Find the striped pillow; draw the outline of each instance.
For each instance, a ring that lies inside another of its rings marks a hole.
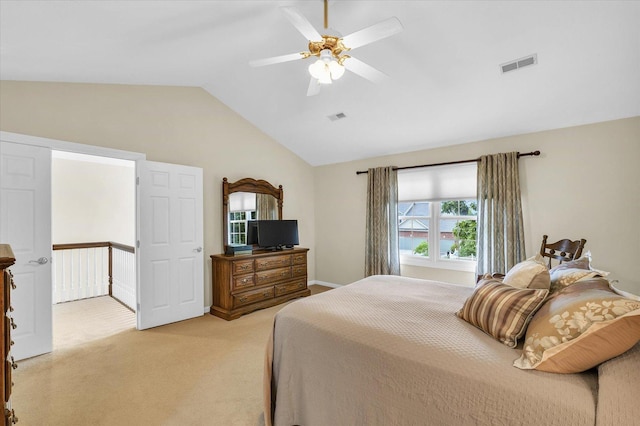
[[[490,335],[509,347],[516,347],[518,339],[524,335],[528,323],[535,312],[543,303],[548,293],[548,289],[526,289],[516,288],[502,283],[496,280],[486,280],[477,287],[472,295],[467,300],[460,311],[456,315]]]

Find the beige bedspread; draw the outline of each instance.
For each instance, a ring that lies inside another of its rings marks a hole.
[[[265,419],[277,425],[329,426],[354,425],[595,425],[597,376],[595,371],[566,375],[520,370],[512,366],[520,351],[508,348],[454,315],[473,289],[438,282],[391,276],[374,276],[337,289],[294,302],[282,309],[275,318],[273,339],[268,348],[265,369]]]

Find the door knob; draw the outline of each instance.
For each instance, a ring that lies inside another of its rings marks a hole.
[[[194,251],[199,252],[197,253],[202,252],[203,248],[201,247],[196,247],[198,248],[194,249]]]
[[[36,260],[30,260],[29,263],[37,263],[41,265],[48,263],[48,258],[44,257],[42,257]]]

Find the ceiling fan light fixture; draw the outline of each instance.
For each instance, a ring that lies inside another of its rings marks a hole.
[[[327,64],[322,60],[317,60],[308,67],[310,75],[316,79],[321,83],[326,84],[330,84],[330,73],[328,71]],[[327,78],[329,79],[328,83],[326,82]]]
[[[331,84],[333,80],[337,80],[343,75],[345,71],[344,67],[333,58],[330,50],[323,50],[321,53],[320,58],[308,67],[309,73],[322,84]]]
[[[341,78],[345,71],[345,70],[344,66],[340,64],[336,61],[332,59],[328,65],[330,71],[331,77],[334,80]]]

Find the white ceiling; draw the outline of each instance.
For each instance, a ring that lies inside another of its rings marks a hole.
[[[250,60],[307,50],[307,42],[285,17],[279,6],[295,6],[324,35],[323,14],[323,1],[0,1],[0,79],[13,80],[200,86],[313,166],[640,115],[640,2],[628,1],[468,1],[330,1],[328,26],[346,35],[395,15],[403,23],[404,32],[349,52],[353,56],[392,77],[377,85],[350,73],[313,97],[306,97],[309,59],[256,68],[248,66]],[[502,75],[499,64],[537,52],[539,64]],[[326,117],[342,112],[347,118],[333,122]]]

